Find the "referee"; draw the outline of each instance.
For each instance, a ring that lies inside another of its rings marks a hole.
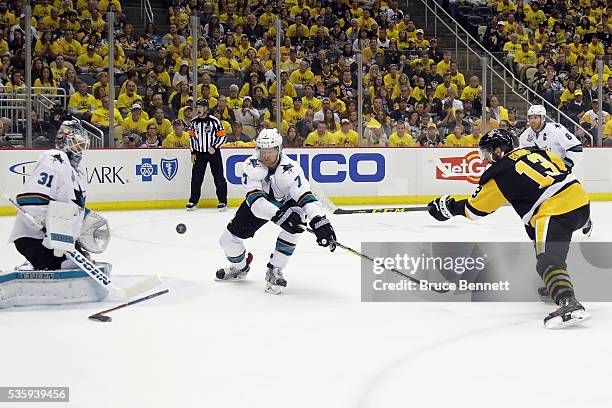
[[[201,194],[201,188],[208,163],[210,163],[218,200],[218,208],[223,211],[227,205],[227,184],[224,174],[222,158],[220,148],[226,140],[225,131],[220,121],[213,116],[209,116],[209,110],[208,101],[202,99],[197,101],[196,105],[197,111],[197,117],[191,121],[189,132],[192,166],[191,187],[191,195],[186,207],[188,211],[193,210],[198,204]]]

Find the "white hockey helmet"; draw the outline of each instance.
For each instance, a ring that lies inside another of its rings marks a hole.
[[[259,134],[256,141],[256,146],[258,158],[261,149],[274,148],[278,148],[279,157],[281,152],[283,139],[276,128],[269,129],[263,129]]]
[[[528,118],[533,115],[534,116],[541,116],[543,121],[546,117],[546,108],[542,105],[533,105],[528,109],[527,116]]]
[[[90,143],[90,139],[86,131],[78,120],[69,120],[62,123],[56,135],[55,143],[57,149],[66,152],[71,160],[78,163],[82,157],[83,152],[89,148]]]

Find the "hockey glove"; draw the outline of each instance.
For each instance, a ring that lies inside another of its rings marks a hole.
[[[450,207],[454,204],[455,200],[447,195],[445,195],[434,200],[428,204],[428,211],[430,215],[439,221],[445,221],[449,219],[455,215],[450,211]]]
[[[317,241],[318,245],[325,247],[329,246],[332,253],[336,248],[336,236],[334,230],[329,221],[325,216],[316,216],[311,220],[310,225],[316,236]]]
[[[290,208],[280,208],[277,212],[271,219],[271,221],[280,226],[284,230],[292,234],[303,233],[305,224],[302,220],[301,216],[296,212]]]

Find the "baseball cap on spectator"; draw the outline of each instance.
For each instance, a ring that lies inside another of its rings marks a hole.
[[[501,26],[499,25],[504,26],[505,25],[503,21],[498,21],[497,26]]]
[[[196,103],[197,106],[204,106],[208,107],[209,105],[208,100],[204,99],[199,99]]]
[[[437,43],[437,39],[435,38],[433,38],[429,40],[430,43],[435,42]]]
[[[245,95],[243,98],[243,102],[244,100],[248,100],[252,101],[252,99],[249,95]]]
[[[252,72],[250,75],[250,77],[258,77],[258,74],[256,72]]]
[[[131,106],[131,110],[141,109],[142,111],[142,107],[139,103],[135,103]]]
[[[233,52],[233,49],[230,47],[226,47],[228,48],[225,48],[224,52],[231,51],[229,52]]]
[[[418,29],[414,32],[416,32],[416,34],[424,34],[424,30],[422,29]]]
[[[87,48],[88,51],[93,50],[95,50],[95,45],[91,44],[89,44]]]
[[[576,89],[574,92],[574,96],[579,95],[583,95],[583,93],[581,89]]]
[[[346,124],[350,124],[350,120],[345,118],[341,120],[341,124],[343,125]]]

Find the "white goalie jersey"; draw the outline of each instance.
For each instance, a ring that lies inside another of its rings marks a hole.
[[[545,126],[538,132],[533,131],[530,126],[520,135],[519,142],[519,147],[525,147],[534,146],[549,151],[558,156],[567,164],[568,168],[570,168],[577,164],[582,154],[582,145],[579,139],[561,124],[555,123],[545,123]]]
[[[318,216],[325,216],[320,203],[311,191],[310,185],[298,163],[281,153],[279,165],[273,172],[259,162],[256,155],[251,156],[243,163],[242,184],[246,191],[246,200],[253,213],[257,218],[270,220],[282,205],[292,200],[303,209],[309,219]]]
[[[84,216],[84,210],[87,186],[86,170],[82,162],[75,169],[71,164],[66,153],[58,150],[50,150],[42,153],[31,174],[17,195],[16,200],[31,216],[41,223],[45,221],[48,203],[52,200],[65,203],[73,202],[81,208],[80,215],[73,220],[74,237],[79,237]],[[24,215],[19,212],[8,242],[14,242],[17,238],[28,237],[40,239],[45,238],[45,233],[32,224]]]

